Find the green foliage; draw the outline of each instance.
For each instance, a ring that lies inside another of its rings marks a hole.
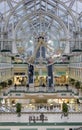
[[[70,81],[72,82],[76,81],[74,79],[70,78]]]
[[[65,117],[66,116],[68,115],[68,105],[64,102],[63,101],[62,107],[62,111]]]
[[[78,80],[75,84],[75,87],[78,89],[80,89],[80,82]]]
[[[18,115],[19,117],[21,114],[21,106],[22,108],[21,103],[17,103],[16,106],[16,112]]]
[[[75,84],[75,80],[71,78],[69,80],[70,84],[74,85]]]
[[[8,81],[8,85],[12,85],[13,81],[11,79],[9,80]]]
[[[3,88],[6,87],[7,87],[7,82],[4,81],[0,83],[0,84]]]
[[[0,85],[0,95],[1,93],[2,85],[1,87]]]
[[[0,86],[0,91],[2,88],[2,86]]]

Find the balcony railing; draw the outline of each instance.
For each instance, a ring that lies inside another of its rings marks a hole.
[[[47,123],[55,123],[56,121],[56,124],[59,123],[63,122],[67,123],[65,122],[70,123],[73,125],[74,122],[80,126],[81,124],[82,126],[82,121],[81,123],[82,119],[82,113],[81,112],[77,113],[69,113],[67,117],[64,117],[64,115],[61,119],[62,113],[61,112],[59,113],[60,112],[56,113],[58,112],[53,112],[49,113],[47,112],[42,113],[44,114],[44,120],[45,118],[44,122]],[[39,123],[43,121],[38,119],[40,119],[41,112],[23,112],[19,118],[16,113],[0,113],[1,115],[0,122],[18,122],[22,123],[20,122],[25,123],[26,122],[27,123],[28,122],[29,124],[29,118],[31,118],[30,123],[35,123],[35,121],[33,119],[37,120],[36,121],[36,123]],[[80,128],[77,130],[82,130]]]

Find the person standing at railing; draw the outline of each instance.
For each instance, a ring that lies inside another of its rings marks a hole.
[[[68,87],[69,87],[67,83],[66,85],[66,89],[68,92]]]
[[[43,123],[44,121],[44,114],[42,113],[41,112],[40,119]]]
[[[17,86],[16,83],[14,86],[14,87],[16,91]]]
[[[29,84],[27,82],[26,88],[27,86],[27,92],[29,89]]]

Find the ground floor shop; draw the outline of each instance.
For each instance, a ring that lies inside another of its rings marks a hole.
[[[30,97],[25,99],[24,97],[24,99],[14,98],[10,98],[2,99],[1,101],[1,105],[4,106],[4,109],[9,108],[7,109],[14,110],[17,108],[15,107],[17,103],[21,103],[22,107],[22,112],[34,111],[39,112],[62,112],[62,106],[63,102],[67,103],[69,111],[72,112],[76,112],[81,111],[81,104],[77,102],[77,99],[76,98],[70,99],[69,98],[67,99],[63,98],[65,99],[61,98],[50,98],[46,97],[48,98],[37,97],[37,96],[33,98],[32,96]]]

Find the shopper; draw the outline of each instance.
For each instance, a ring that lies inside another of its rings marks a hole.
[[[27,88],[27,92],[29,89],[29,84],[27,84],[26,86]]]
[[[16,83],[14,86],[14,87],[16,91],[17,86]]]
[[[40,119],[43,123],[44,121],[44,114],[42,113],[41,112]]]

